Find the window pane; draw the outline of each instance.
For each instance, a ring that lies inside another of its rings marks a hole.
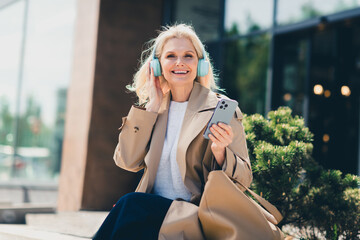
[[[278,0],[278,9],[277,18],[278,24],[282,25],[287,24],[294,23],[319,16],[331,14],[342,11],[358,7],[360,7],[360,0],[329,0],[325,1],[321,0],[294,0],[290,1],[286,0]]]
[[[18,76],[20,57],[23,24],[24,6],[24,1],[19,1],[0,10],[0,90],[0,180],[7,180],[10,178],[13,164],[13,151],[15,123],[16,95],[18,84]]]
[[[220,0],[196,0],[198,1],[190,0],[178,0],[176,2],[174,18],[175,22],[192,24],[196,31],[202,41],[208,41],[220,38],[219,37],[219,32],[221,21],[221,17]]]
[[[304,116],[304,98],[306,78],[306,65],[308,60],[307,57],[307,52],[309,47],[309,43],[306,39],[302,39],[292,43],[289,42],[282,50],[283,54],[282,59],[283,66],[282,73],[283,78],[281,99],[282,105],[289,106],[293,110],[293,114],[296,115]]]
[[[17,153],[20,161],[23,163],[22,168],[18,168],[14,177],[32,179],[48,179],[58,176],[61,157],[61,150],[62,146],[66,93],[69,83],[71,73],[72,45],[75,17],[76,0],[55,0],[51,1],[43,0],[37,0],[35,1],[29,1],[29,7],[24,65],[24,73],[21,96],[21,105],[19,119],[19,138],[17,142]]]
[[[267,34],[246,38],[236,41],[230,42],[225,45],[224,68],[223,86],[230,97],[238,100],[241,110],[248,114],[259,113],[264,114],[265,102],[266,85],[268,61],[268,57],[270,38]]]
[[[257,30],[270,28],[272,24],[273,0],[254,0],[250,1],[240,0],[226,0],[225,15],[225,29],[226,33],[231,34],[245,34]]]
[[[359,144],[359,112],[360,108],[359,104],[360,88],[359,82],[360,76],[360,68],[357,64],[360,56],[359,54],[360,44],[359,40],[360,26],[359,21],[354,21],[353,27],[344,27],[340,25],[334,25],[322,31],[314,32],[312,38],[312,54],[310,75],[309,112],[309,128],[314,134],[314,148],[313,157],[327,168],[338,169],[345,173],[357,174],[356,167],[359,154],[358,150]],[[345,86],[348,90],[344,92],[342,91]],[[340,162],[339,159],[346,159]]]

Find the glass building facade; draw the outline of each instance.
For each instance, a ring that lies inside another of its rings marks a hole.
[[[338,169],[346,173],[360,174],[360,160],[359,145],[360,130],[359,126],[360,106],[359,102],[360,82],[360,0],[331,0],[326,2],[319,0],[256,0],[252,1],[236,0],[225,0],[197,1],[190,5],[178,0],[167,0],[165,4],[165,11],[173,14],[164,14],[164,23],[184,22],[192,24],[200,37],[205,43],[216,68],[219,72],[221,86],[225,88],[228,96],[237,100],[242,111],[248,114],[258,113],[263,114],[280,106],[288,106],[293,110],[293,114],[303,116],[307,125],[314,134],[314,158],[327,168]],[[208,37],[208,29],[212,26],[212,37]]]
[[[76,0],[56,0],[52,1],[42,0],[10,0],[0,2],[0,150],[0,181],[7,181],[15,179],[42,181],[56,181],[59,176],[64,128],[66,101],[66,95],[71,76],[72,49],[76,9]]]

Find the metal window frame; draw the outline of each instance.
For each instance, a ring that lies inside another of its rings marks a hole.
[[[276,35],[285,34],[296,31],[304,30],[316,27],[320,24],[322,24],[327,23],[325,24],[335,23],[341,21],[345,19],[360,17],[360,7],[332,14],[326,15],[321,16],[303,21],[296,23],[287,25],[279,26],[275,29],[275,33]]]

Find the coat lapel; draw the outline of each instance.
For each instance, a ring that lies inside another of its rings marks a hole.
[[[161,156],[165,138],[167,126],[168,117],[168,113],[170,100],[170,91],[164,97],[162,104],[159,110],[158,118],[153,130],[152,139],[147,157],[145,160],[146,165],[152,167],[148,167],[149,175],[149,179],[146,193],[147,192],[152,189],[153,185],[155,181],[156,174]]]
[[[193,89],[190,96],[188,106],[184,117],[180,134],[179,138],[177,154],[177,160],[183,181],[185,180],[186,170],[186,152],[190,144],[193,140],[199,133],[203,131],[211,117],[214,110],[218,101],[216,94],[208,89],[196,82],[195,81]]]
[[[177,157],[177,161],[182,178],[184,181],[186,172],[186,152],[188,147],[194,138],[203,130],[210,119],[218,101],[216,94],[198,83],[199,82],[194,82],[194,86],[191,93],[185,115],[183,121],[178,144]],[[148,167],[148,175],[149,173],[148,185],[146,188],[146,192],[151,191],[154,183],[163,148],[166,133],[170,100],[170,92],[165,95],[159,111],[158,118],[153,131],[152,139],[147,157],[145,158],[145,162]]]

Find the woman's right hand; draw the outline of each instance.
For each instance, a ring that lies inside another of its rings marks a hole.
[[[148,76],[147,81],[149,88],[149,101],[146,105],[146,110],[149,111],[157,113],[158,112],[162,102],[163,96],[163,94],[160,83],[160,79],[159,77],[155,77],[154,74],[152,67],[150,65],[150,61],[149,64],[149,68],[150,70]]]

